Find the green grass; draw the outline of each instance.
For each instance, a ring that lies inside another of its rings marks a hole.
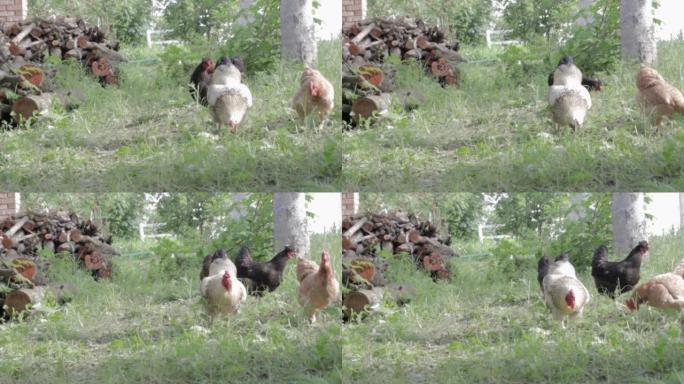
[[[494,269],[493,259],[486,257],[464,257],[453,261],[455,273],[452,283],[434,283],[423,273],[416,272],[414,266],[395,260],[389,262],[393,280],[416,285],[418,296],[411,304],[400,308],[388,306],[382,314],[373,315],[363,321],[344,325],[343,374],[348,383],[427,383],[438,382],[461,383],[584,383],[597,382],[620,383],[679,383],[684,381],[684,313],[666,313],[644,307],[638,313],[630,313],[622,303],[626,295],[615,302],[604,296],[598,295],[588,270],[577,272],[592,296],[583,317],[563,331],[543,304],[536,276],[536,268],[521,271],[511,276],[502,275]],[[682,257],[681,250],[684,245],[684,235],[652,238],[650,255],[642,266],[642,279],[671,270]]]
[[[326,126],[317,131],[313,124],[303,125],[297,123],[289,104],[297,88],[302,65],[282,63],[273,71],[248,77],[245,81],[252,91],[254,104],[236,135],[218,131],[211,119],[208,109],[192,101],[186,86],[190,75],[172,76],[163,71],[163,64],[132,62],[121,66],[123,80],[120,87],[103,89],[92,79],[84,76],[78,68],[62,65],[57,80],[63,87],[81,89],[87,98],[85,105],[71,113],[52,111],[52,118],[36,122],[32,127],[0,132],[0,186],[6,190],[57,191],[142,191],[156,190],[197,191],[233,190],[248,191],[271,191],[292,190],[327,191],[338,189],[341,169],[339,106],[333,113]],[[340,89],[339,42],[323,42],[319,48],[320,71]],[[130,59],[155,58],[158,51],[130,49]]]
[[[274,292],[260,299],[249,297],[240,314],[208,324],[199,295],[198,277],[201,261],[198,257],[194,266],[171,276],[161,273],[155,266],[154,256],[139,256],[148,246],[122,244],[120,248],[129,254],[114,259],[116,274],[111,282],[95,282],[71,263],[56,260],[51,267],[52,281],[70,281],[80,289],[80,294],[69,304],[27,321],[0,324],[0,367],[2,384],[21,383],[226,383],[341,383],[341,310],[338,305],[328,308],[311,327],[297,301],[297,286],[293,263],[287,267],[283,284]],[[339,234],[313,236],[311,250],[316,256],[323,247],[330,249],[334,265],[340,266],[341,244]]]
[[[343,174],[347,189],[371,191],[488,191],[629,190],[681,190],[684,186],[684,119],[679,116],[656,129],[634,104],[636,65],[623,65],[614,74],[602,76],[606,86],[604,92],[592,93],[593,106],[582,129],[575,133],[570,129],[557,129],[551,120],[548,106],[546,76],[530,77],[528,84],[516,85],[506,76],[503,65],[478,62],[496,58],[497,49],[465,49],[465,56],[475,62],[460,64],[463,82],[460,88],[443,89],[416,65],[401,65],[396,79],[397,89],[414,89],[423,93],[428,100],[410,115],[394,110],[394,117],[367,128],[345,132],[345,159]],[[672,84],[684,90],[683,41],[660,43],[657,69]]]

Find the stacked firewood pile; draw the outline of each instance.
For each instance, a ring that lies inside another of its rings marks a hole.
[[[82,19],[59,17],[45,19],[35,18],[17,23],[5,24],[0,33],[0,111],[4,121],[9,121],[10,112],[14,112],[15,120],[30,117],[37,113],[46,112],[53,101],[60,101],[67,110],[74,107],[75,102],[82,102],[81,97],[67,92],[54,95],[51,79],[55,72],[44,71],[42,64],[48,55],[64,59],[75,59],[85,67],[86,71],[96,76],[102,85],[114,85],[119,83],[118,64],[126,61],[125,57],[118,52],[119,44],[107,40],[105,33],[96,26],[91,26]]]
[[[48,286],[47,270],[50,263],[39,255],[43,249],[56,253],[66,253],[72,256],[81,267],[91,272],[95,279],[110,278],[112,274],[112,265],[109,258],[118,254],[111,245],[112,239],[102,235],[99,227],[90,220],[82,220],[74,213],[56,212],[48,214],[23,214],[10,217],[0,221],[0,309],[4,307],[8,314],[24,312],[30,304],[34,306],[40,303],[47,292],[52,291],[61,302],[64,292],[71,290],[71,286],[67,284]]]
[[[411,257],[418,267],[428,272],[434,280],[448,280],[452,277],[448,260],[458,255],[450,248],[451,240],[450,235],[440,235],[434,225],[428,221],[421,220],[414,215],[403,212],[397,212],[388,214],[361,214],[345,219],[342,224],[343,234],[342,242],[343,250],[343,284],[349,292],[344,295],[343,302],[347,316],[366,307],[378,304],[384,294],[389,293],[391,298],[400,305],[416,294],[412,287],[400,284],[387,284],[386,278],[387,264],[377,257],[377,252],[382,250],[399,257]]]
[[[360,120],[370,117],[375,113],[381,115],[387,111],[392,101],[393,88],[391,78],[393,74],[385,69],[384,64],[388,57],[394,56],[401,60],[415,59],[444,86],[458,85],[459,80],[455,64],[463,60],[458,52],[459,48],[458,42],[447,42],[447,33],[437,27],[426,25],[423,21],[405,17],[393,19],[375,17],[346,26],[343,30],[345,41],[343,53],[344,70],[343,75],[343,112],[345,120],[350,124],[358,124]],[[408,92],[398,95],[404,109],[415,109],[425,98]]]

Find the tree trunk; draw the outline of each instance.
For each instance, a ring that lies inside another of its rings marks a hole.
[[[684,230],[684,193],[679,193],[680,213],[680,231]]]
[[[281,52],[284,57],[300,61],[309,66],[315,67],[317,59],[317,48],[314,36],[314,32],[313,9],[312,0],[281,0],[280,4],[281,38]]]
[[[623,253],[629,252],[639,241],[647,239],[645,228],[645,216],[644,197],[643,193],[613,193],[612,198],[612,222],[614,243],[618,252]]]
[[[626,59],[633,60],[650,65],[655,63],[657,55],[653,18],[652,0],[621,0],[620,11],[622,56]]]
[[[308,258],[309,254],[309,234],[308,232],[304,193],[275,193],[273,196],[274,239],[274,251],[278,252],[286,245],[294,246],[297,250],[298,256]]]

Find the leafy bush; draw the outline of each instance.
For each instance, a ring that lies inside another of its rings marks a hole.
[[[611,195],[606,193],[593,193],[575,206],[571,206],[570,209],[580,213],[580,217],[574,220],[565,220],[562,233],[552,242],[549,251],[549,255],[557,255],[566,252],[577,269],[590,266],[594,251],[601,245],[607,245],[612,241],[611,202]]]
[[[172,30],[170,36],[183,40],[186,44],[181,47],[172,46],[167,48],[161,57],[167,69],[183,76],[179,78],[186,78],[191,69],[177,65],[180,62],[197,64],[202,56],[210,56],[216,59],[221,56],[242,56],[248,74],[271,69],[279,59],[280,47],[280,29],[279,0],[256,0],[251,7],[242,9],[235,3],[224,2],[217,6],[214,0],[180,0],[167,7],[164,13],[165,27]],[[243,22],[253,18],[253,22]]]
[[[188,269],[197,269],[197,259],[203,257],[202,251],[197,251],[196,245],[191,241],[184,239],[183,241],[167,238],[161,238],[151,250],[154,254],[157,265],[151,272],[151,279],[159,275],[164,275],[168,278],[175,278],[183,276]]]
[[[535,252],[521,241],[509,239],[502,239],[491,251],[494,257],[496,265],[495,271],[491,271],[498,275],[502,275],[506,278],[513,279],[520,276],[521,271],[533,270],[536,269],[536,257]]]

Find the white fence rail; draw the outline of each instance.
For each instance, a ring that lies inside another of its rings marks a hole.
[[[511,30],[486,30],[485,35],[487,47],[491,47],[493,45],[503,45],[520,44],[520,41],[516,40],[505,40],[505,35],[511,32]]]
[[[157,230],[164,223],[139,223],[139,231],[140,239],[143,241],[148,238],[171,238],[174,236],[169,233],[158,233]]]
[[[148,29],[146,32],[146,37],[147,47],[151,47],[154,45],[162,45],[180,44],[181,42],[180,40],[170,39],[163,40],[164,35],[170,32],[172,30],[156,30]],[[155,40],[154,37],[156,36],[162,39],[159,40]]]
[[[496,233],[496,229],[503,225],[497,224],[478,224],[478,237],[481,244],[487,239],[496,240],[506,239],[512,237],[509,235],[500,235]]]

